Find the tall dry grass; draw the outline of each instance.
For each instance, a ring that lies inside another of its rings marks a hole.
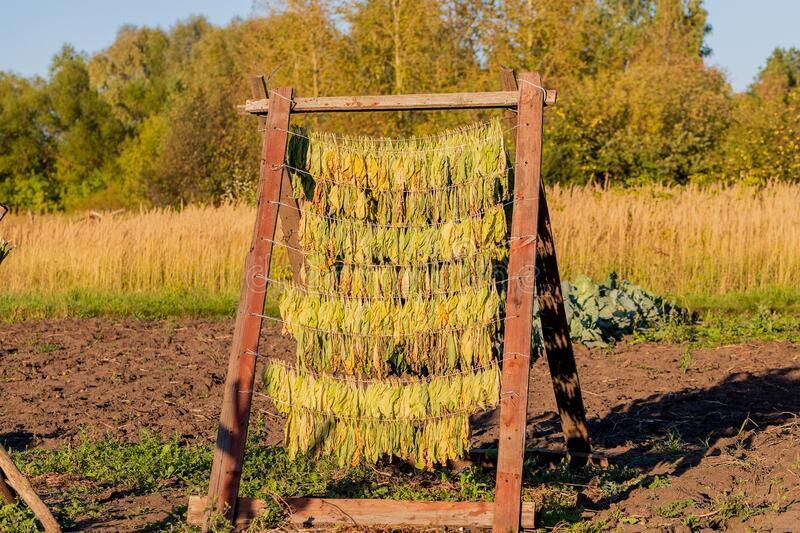
[[[612,270],[659,293],[712,295],[777,286],[800,287],[800,185],[774,184],[761,189],[747,188],[651,187],[603,190],[555,186],[548,191],[563,277],[568,278],[583,273],[600,278]],[[0,223],[0,235],[18,246],[0,269],[0,292],[20,293],[35,292],[50,293],[73,289],[102,292],[151,291],[199,288],[211,294],[236,294],[239,286],[243,260],[251,235],[254,210],[249,206],[189,207],[179,211],[162,209],[130,213],[93,220],[84,215],[53,214],[40,216],[14,215]]]
[[[553,223],[560,264],[567,277],[583,272],[598,278],[613,269],[625,277],[660,293],[716,295],[734,291],[749,291],[773,286],[800,287],[800,185],[774,183],[763,188],[741,186],[702,188],[696,186],[598,190],[554,187],[547,200],[553,205]]]
[[[239,286],[243,260],[252,231],[254,216],[253,210],[243,206],[204,207],[191,206],[180,210],[156,209],[94,219],[84,214],[55,214],[30,217],[22,214],[7,217],[0,225],[0,233],[17,246],[0,270],[1,290],[13,292],[43,291],[56,292],[71,288],[101,292],[154,291],[201,287],[213,293],[225,292]]]

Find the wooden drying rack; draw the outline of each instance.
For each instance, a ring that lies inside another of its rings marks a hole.
[[[543,340],[567,449],[573,460],[583,462],[592,457],[579,381],[564,307],[549,215],[541,175],[543,108],[556,102],[556,91],[543,89],[539,73],[521,73],[519,89],[512,70],[503,68],[501,78],[503,91],[471,93],[295,98],[291,88],[277,88],[268,99],[266,84],[262,77],[251,78],[252,99],[239,108],[246,113],[258,115],[263,138],[256,221],[251,249],[247,255],[231,350],[208,495],[189,498],[188,523],[205,525],[211,512],[221,512],[237,527],[243,527],[267,508],[264,501],[237,497],[249,422],[262,317],[277,222],[280,217],[283,241],[287,248],[294,278],[298,283],[302,259],[298,242],[299,210],[284,166],[291,113],[506,108],[516,127],[515,206],[512,216],[505,328],[495,502],[453,502],[310,498],[287,498],[292,523],[309,527],[331,524],[353,524],[363,526],[491,527],[496,531],[516,531],[521,527],[533,527],[534,505],[521,502],[531,349],[534,277],[542,328]],[[537,234],[537,240],[516,238]],[[296,207],[279,210],[280,204]]]

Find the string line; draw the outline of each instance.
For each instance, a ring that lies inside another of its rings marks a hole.
[[[294,210],[303,214],[309,214],[325,220],[345,224],[352,224],[365,227],[372,227],[386,229],[418,229],[437,228],[450,223],[456,224],[481,217],[487,214],[489,210],[499,207],[506,207],[516,202],[514,195],[506,197],[499,202],[494,204],[489,208],[459,219],[455,219],[446,221],[427,224],[383,224],[345,217],[337,217],[328,215],[324,215],[312,209],[306,209],[280,201],[270,201],[269,203]]]
[[[338,335],[346,337],[379,338],[393,338],[422,337],[428,335],[435,335],[452,332],[460,332],[484,328],[511,318],[518,318],[518,316],[501,318],[496,318],[483,323],[472,324],[464,327],[442,328],[416,332],[405,332],[384,334],[380,333],[372,333],[350,332],[339,330],[328,330],[303,324],[288,322],[280,318],[258,313],[250,313],[250,316],[258,317],[282,324],[286,327],[298,327],[310,331],[314,331],[328,335]]]
[[[346,135],[330,132],[321,132],[322,136],[343,141],[378,143],[395,143],[413,141],[424,141],[462,134],[466,134],[487,127],[493,123],[489,120],[482,120],[469,125],[452,128],[436,133],[424,135],[412,135],[404,137],[373,137],[366,135]],[[312,138],[298,130],[288,130],[277,128],[276,129],[304,139],[311,140]],[[517,126],[506,128],[502,133],[512,130]],[[312,139],[332,144],[330,140]]]
[[[260,392],[254,394],[265,397],[276,403],[285,405],[293,409],[301,409],[317,414],[336,419],[388,423],[394,423],[401,421],[423,422],[477,413],[488,409],[454,411],[441,415],[418,417],[397,417],[391,418],[369,417],[354,417],[339,415],[329,411],[316,410],[302,405],[297,405]],[[305,325],[298,325],[305,329],[313,330],[327,334],[335,334],[349,336],[378,337],[388,337],[392,338],[410,336],[419,337],[436,333],[454,331],[463,331],[476,327],[485,327],[503,320],[498,318],[483,324],[474,324],[468,327],[460,328],[446,328],[425,332],[385,334],[364,334],[352,332],[330,331]],[[421,383],[456,375],[462,375],[468,373],[474,373],[479,367],[467,369],[435,376],[427,376],[412,380],[406,379],[392,380],[401,383]],[[415,150],[380,150],[391,153],[395,152],[410,153],[451,150],[464,147],[474,146],[480,140],[476,140],[472,143],[459,145]],[[404,191],[386,191],[389,192],[433,192],[439,190],[447,190],[459,186],[474,185],[477,180],[440,188],[424,189],[412,189]],[[305,370],[305,372],[318,376],[325,376],[332,379],[362,383],[378,382],[381,380],[344,378]],[[421,226],[368,224],[377,227],[402,228],[425,227],[437,227],[456,220],[438,224],[431,224]],[[275,321],[290,327],[295,325],[278,318],[252,312],[251,315]],[[508,244],[515,240],[525,240],[527,244],[536,240],[536,236],[516,236],[509,239]],[[275,358],[267,357],[270,361],[284,365],[288,368],[299,370],[296,366]],[[284,163],[281,167],[311,176],[309,172],[296,168]],[[408,141],[408,139],[385,139],[371,139],[372,142],[381,142]],[[310,212],[301,208],[280,202],[270,202],[304,212]],[[306,254],[304,251],[270,239],[264,239],[276,244],[283,245],[290,249]],[[282,130],[289,134],[311,140],[308,136],[289,130]],[[438,138],[450,135],[455,135],[459,132],[447,132],[426,138]],[[360,266],[399,267],[404,265],[385,265],[381,264],[365,265],[356,264]],[[498,365],[500,361],[496,360],[480,369],[488,369]],[[513,130],[520,126],[517,124],[512,127],[502,131],[501,136]],[[546,100],[547,90],[526,80],[521,80],[543,90]],[[275,92],[271,91],[275,95],[289,101],[294,105],[293,100]],[[334,143],[323,140],[313,140],[316,142],[329,145]],[[313,213],[329,220],[343,220]],[[504,203],[495,204],[504,206],[514,203],[515,199],[506,203],[504,199]],[[508,355],[524,355],[519,353],[508,353],[501,361],[505,361]],[[281,282],[259,275],[260,278],[273,282]],[[443,261],[433,261],[426,264],[441,264]],[[500,283],[513,279],[509,277],[498,282]],[[330,181],[339,185],[352,185],[336,182]],[[477,129],[482,125],[475,125],[471,129]],[[315,181],[328,181],[316,177]],[[255,352],[247,351],[253,355],[260,355]],[[374,190],[368,187],[361,190]],[[507,165],[505,171],[511,170]],[[272,170],[277,170],[275,165]],[[338,297],[342,296],[333,292]],[[421,140],[425,138],[416,138]],[[500,176],[491,176],[496,178]]]
[[[328,146],[341,146],[336,139],[338,139],[367,144],[371,143],[378,144],[382,143],[387,144],[392,143],[413,142],[437,137],[418,137],[396,138],[388,140],[384,138],[338,136],[335,134],[320,134],[324,136],[331,136],[335,140],[327,140],[323,138],[313,138],[297,131],[277,127],[273,128],[293,136],[305,139],[316,144]],[[484,138],[476,138],[467,143],[449,146],[442,146],[418,149],[395,149],[377,148],[378,152],[382,154],[405,153],[425,153],[449,151],[476,146],[476,144],[485,140]],[[518,128],[518,124],[504,129],[498,133],[502,143],[502,137],[506,134]],[[463,132],[452,133],[448,132],[442,135],[442,137],[453,136]],[[267,130],[262,128],[258,131],[263,132]],[[469,133],[468,129],[462,133]]]
[[[481,248],[473,252],[454,257],[446,260],[435,260],[423,262],[405,263],[364,263],[334,259],[336,263],[342,265],[363,268],[416,268],[456,263],[462,260],[478,256],[484,254],[488,256],[492,253],[492,249]],[[263,241],[286,248],[286,249],[306,256],[323,255],[319,252],[313,251],[310,252],[281,241],[278,241],[264,237],[260,237]],[[511,245],[511,243],[519,240],[525,241],[524,244],[530,244],[537,241],[537,236],[533,235],[523,235],[521,236],[513,236],[506,240],[496,243],[496,246],[500,246]]]
[[[269,277],[258,273],[255,277],[274,284],[313,296],[324,296],[330,298],[339,300],[362,301],[411,300],[415,298],[424,298],[433,295],[456,295],[463,294],[465,290],[476,291],[484,289],[495,290],[495,286],[504,284],[515,279],[524,279],[528,276],[513,276],[498,280],[493,280],[489,285],[475,286],[469,286],[448,290],[431,291],[415,294],[408,296],[351,296],[331,291],[323,291],[310,289],[294,283]]]
[[[428,383],[435,380],[473,373],[494,368],[498,366],[506,360],[511,360],[511,355],[526,356],[518,352],[513,352],[500,359],[495,359],[487,365],[481,365],[461,370],[438,374],[413,378],[388,377],[383,379],[367,378],[361,378],[350,376],[341,376],[325,372],[318,372],[311,369],[302,368],[293,363],[255,352],[247,349],[246,353],[260,358],[272,364],[277,364],[283,366],[288,369],[307,374],[320,378],[325,378],[342,382],[350,382],[358,384],[380,383],[391,384],[413,384]]]
[[[444,419],[467,415],[477,414],[494,409],[476,409],[452,411],[441,415],[431,415],[420,417],[396,417],[392,418],[370,417],[356,417],[336,414],[330,411],[325,411],[294,403],[279,399],[262,392],[255,392],[253,394],[266,398],[275,403],[287,406],[294,409],[301,409],[313,414],[320,415],[341,420],[388,423],[407,422],[421,422]]]
[[[313,175],[309,171],[292,166],[287,163],[278,165],[274,163],[271,167],[272,170],[278,170],[282,168],[308,176],[315,182],[320,183],[330,184],[342,187],[349,187],[364,191],[373,191],[379,193],[406,194],[418,194],[453,190],[476,184],[484,180],[497,180],[503,177],[503,173],[494,174],[490,174],[468,181],[460,182],[445,186],[437,187],[402,189],[384,189],[364,186],[354,183],[348,183]],[[511,165],[505,165],[505,172],[514,167]]]
[[[527,80],[523,79],[519,79],[518,81],[532,86],[542,91],[543,95],[543,98],[546,102],[548,92],[545,88],[541,86]]]

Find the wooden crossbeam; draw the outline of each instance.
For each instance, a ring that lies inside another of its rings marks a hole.
[[[519,92],[515,90],[488,92],[416,94],[367,96],[305,97],[293,98],[292,113],[348,112],[389,111],[465,109],[517,108]],[[238,108],[245,113],[264,115],[269,112],[269,99],[249,100]],[[546,90],[545,105],[551,105],[556,102],[557,94],[556,90]]]
[[[289,512],[288,522],[303,529],[335,525],[371,527],[385,526],[404,527],[457,527],[488,528],[492,526],[494,507],[493,502],[460,502],[414,501],[369,499],[303,498],[289,498],[284,500]],[[240,497],[233,523],[237,529],[247,527],[250,522],[268,509],[268,504],[262,500]],[[191,525],[201,525],[208,510],[208,498],[204,496],[190,496],[186,521]],[[522,506],[522,527],[533,528],[535,521],[535,504],[526,502]]]

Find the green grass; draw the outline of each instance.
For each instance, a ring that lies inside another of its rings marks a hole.
[[[108,511],[101,495],[111,490],[118,493],[143,495],[169,491],[173,498],[176,491],[186,495],[205,493],[212,457],[212,446],[183,443],[176,439],[164,439],[144,431],[137,442],[123,442],[111,439],[83,440],[77,445],[48,450],[36,449],[13,453],[14,459],[21,469],[36,482],[38,476],[48,476],[48,484],[56,476],[65,476],[64,489],[47,502],[59,522],[66,528],[73,528],[84,520],[102,518]],[[360,466],[342,469],[328,459],[300,457],[290,461],[282,447],[265,446],[264,423],[258,420],[253,426],[244,467],[240,494],[274,502],[257,524],[264,529],[271,529],[280,524],[285,515],[280,501],[285,497],[304,496],[456,501],[491,501],[494,496],[494,469],[471,466],[459,472],[443,467],[424,472],[401,462],[382,462],[374,466]],[[575,469],[563,463],[554,467],[529,460],[525,461],[525,499],[545,504],[539,520],[544,527],[568,523],[580,530],[595,530],[582,527],[581,508],[574,505],[577,484],[586,484],[595,478],[602,487],[618,487],[609,491],[611,497],[634,486],[652,484],[655,478],[643,474],[636,468],[617,466],[604,470],[588,467]],[[23,506],[0,506],[0,531],[33,531],[35,523],[31,513]],[[185,525],[185,506],[180,506],[166,522],[150,525],[148,530],[196,531]],[[218,523],[219,530],[225,530],[224,523]]]
[[[211,445],[188,443],[143,432],[136,442],[125,442],[112,439],[83,439],[76,445],[50,449],[35,449],[13,453],[14,460],[36,484],[56,483],[57,491],[48,491],[47,503],[62,526],[68,529],[85,526],[87,520],[103,520],[110,512],[108,493],[127,496],[161,493],[171,499],[176,507],[166,519],[142,528],[148,531],[194,532],[198,530],[185,525],[186,501],[189,494],[203,494],[206,490],[213,450]],[[255,524],[259,531],[278,527],[285,517],[282,499],[297,496],[459,501],[491,501],[494,495],[494,470],[490,467],[471,466],[459,472],[440,466],[429,472],[418,470],[402,462],[381,461],[376,465],[339,468],[329,459],[302,457],[290,461],[282,447],[267,446],[264,420],[256,420],[252,427],[245,460],[240,494],[273,502]],[[575,531],[603,531],[632,522],[630,517],[620,513],[586,519],[578,495],[583,492],[590,492],[594,505],[611,506],[635,489],[658,490],[673,485],[670,476],[647,474],[647,465],[639,462],[645,457],[666,461],[687,453],[687,446],[676,432],[669,432],[662,438],[640,448],[640,454],[618,459],[607,469],[571,466],[565,463],[553,465],[530,459],[524,463],[523,500],[536,502],[538,527]],[[750,503],[741,495],[724,493],[700,506],[715,512],[699,518],[687,513],[689,507],[697,503],[691,500],[668,503],[655,509],[660,517],[680,519],[686,523],[712,525],[718,528],[731,518],[742,519],[776,509]],[[35,531],[37,525],[30,511],[21,505],[0,505],[0,531]],[[226,524],[217,517],[217,531],[227,531]]]
[[[99,494],[105,490],[130,491],[138,495],[153,494],[167,490],[198,494],[206,490],[212,457],[212,446],[183,443],[176,439],[167,440],[144,431],[137,442],[125,442],[112,439],[83,440],[77,446],[63,446],[55,450],[35,449],[14,453],[14,461],[29,477],[61,475],[70,479],[56,502],[48,502],[58,521],[68,528],[87,518],[102,517],[105,510]],[[303,457],[290,461],[282,447],[265,446],[264,423],[257,420],[253,426],[242,478],[241,495],[261,498],[268,502],[278,502],[284,497],[299,496],[412,499],[434,499],[446,501],[492,500],[494,492],[494,473],[474,467],[456,473],[446,468],[439,468],[429,472],[418,470],[403,463],[340,469],[330,460]],[[0,531],[35,531],[32,513],[23,506],[0,506]],[[275,503],[260,522],[261,527],[273,527],[283,519],[283,507]],[[167,530],[185,530],[185,508],[181,508]]]
[[[31,532],[40,531],[40,527],[38,522],[28,507],[22,504],[5,505],[0,501],[0,531],[7,532],[26,533]]]
[[[784,314],[800,314],[800,287],[788,286],[773,286],[768,288],[750,290],[743,292],[730,292],[720,295],[704,295],[700,294],[680,295],[674,296],[679,304],[694,312],[703,313],[710,311],[738,314],[757,311],[761,307]]]
[[[95,487],[123,486],[136,487],[145,493],[152,492],[166,485],[174,483],[184,486],[198,486],[205,482],[202,474],[210,468],[210,451],[204,447],[183,445],[177,440],[166,441],[145,431],[137,442],[122,442],[111,439],[90,441],[85,439],[77,447],[65,446],[56,450],[33,449],[19,454],[26,474],[34,476],[52,473],[78,475],[85,480],[91,481]]]
[[[209,294],[198,290],[178,292],[144,293],[140,292],[101,294],[75,290],[52,294],[32,293],[20,294],[0,293],[0,322],[19,322],[31,320],[98,317],[105,316],[130,317],[145,320],[153,320],[171,318],[195,318],[218,319],[230,318],[235,315],[239,294],[225,294],[221,295]],[[268,302],[267,312],[277,314],[277,307],[273,299]]]
[[[669,503],[656,508],[656,513],[660,516],[666,518],[676,518],[682,516],[684,510],[695,505],[696,503],[692,498],[686,498],[685,499],[675,500]]]
[[[783,341],[795,343],[800,342],[800,314],[776,312],[763,307],[754,311],[739,313],[733,313],[718,311],[708,311],[693,320],[677,320],[661,328],[636,333],[630,342],[662,342],[703,347],[745,343],[756,340],[763,341]],[[691,353],[689,350],[681,362],[682,368],[691,366]]]

